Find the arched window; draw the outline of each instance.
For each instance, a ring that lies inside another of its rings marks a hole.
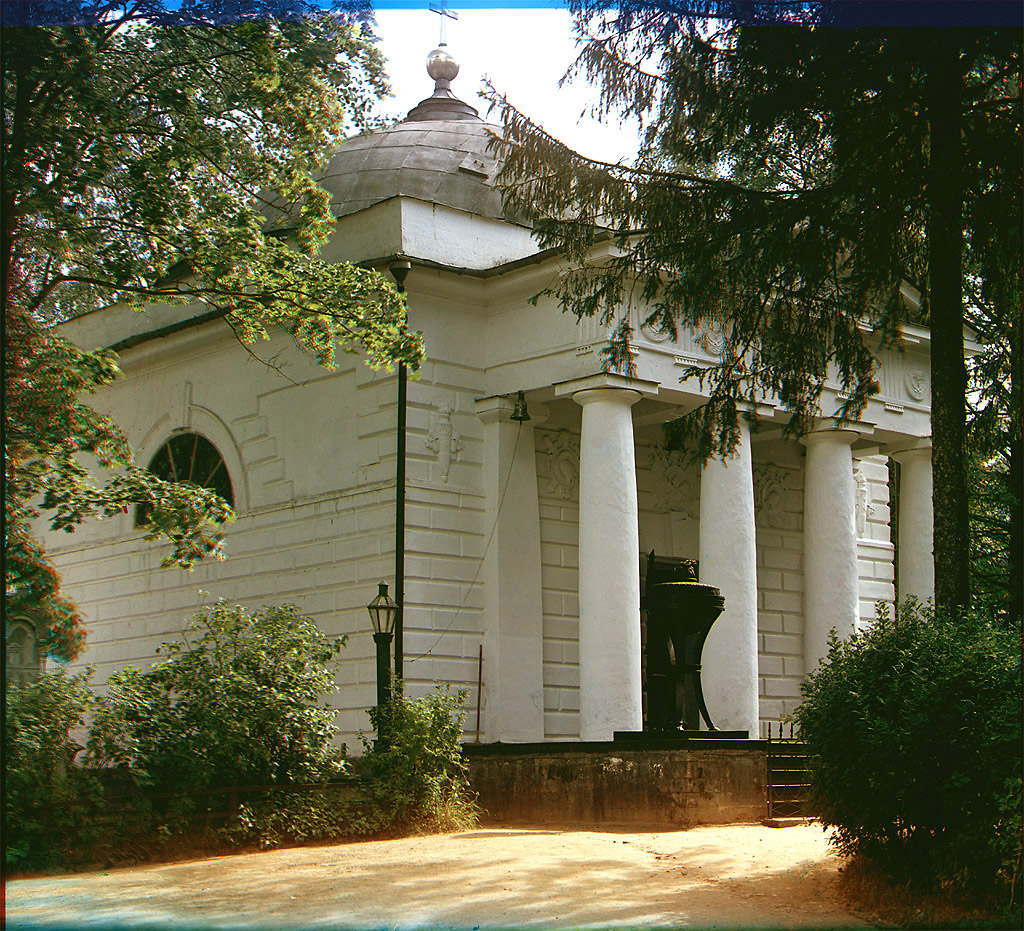
[[[5,658],[8,683],[23,686],[35,679],[42,672],[42,657],[40,653],[35,627],[27,618],[18,617],[5,621]]]
[[[167,481],[191,483],[214,491],[230,505],[234,507],[234,498],[230,478],[222,456],[212,443],[197,433],[178,433],[170,438],[155,454],[148,465],[148,470],[158,477]],[[142,506],[136,510],[136,527],[144,522],[146,511]]]

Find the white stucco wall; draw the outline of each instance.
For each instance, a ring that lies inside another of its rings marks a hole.
[[[365,711],[375,699],[374,649],[365,608],[379,580],[393,578],[396,376],[372,371],[354,357],[341,357],[339,371],[321,370],[282,340],[254,347],[262,359],[273,359],[276,370],[247,356],[221,322],[215,322],[134,348],[122,356],[125,377],[101,395],[98,405],[122,425],[144,465],[176,429],[195,430],[213,441],[225,458],[235,492],[237,519],[226,528],[226,561],[203,561],[193,572],[159,568],[166,547],[144,542],[128,516],[83,526],[75,535],[49,535],[48,546],[62,572],[67,593],[82,606],[88,630],[88,648],[76,665],[95,665],[98,685],[122,665],[149,666],[160,643],[178,638],[190,615],[203,604],[222,597],[250,608],[292,601],[331,635],[349,635],[338,673],[341,739],[358,752],[358,734],[370,727]],[[472,320],[434,319],[437,307],[425,302],[418,323],[436,348],[419,381],[409,382],[408,407],[406,545],[406,676],[411,696],[423,695],[437,679],[470,688],[468,730],[475,726],[477,665],[482,628],[479,568],[485,542],[481,483],[482,437],[473,402],[482,393],[480,372],[472,366]],[[462,365],[441,361],[454,344]]]

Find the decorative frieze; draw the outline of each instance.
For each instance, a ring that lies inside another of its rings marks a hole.
[[[578,494],[580,449],[580,436],[565,430],[536,430],[535,436],[538,478],[542,494],[560,497],[566,501],[574,499]]]

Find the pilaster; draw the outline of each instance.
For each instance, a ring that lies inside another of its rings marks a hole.
[[[485,533],[493,529],[483,566],[485,623],[483,679],[486,739],[490,741],[531,742],[544,740],[542,585],[539,512],[534,437],[534,426],[547,418],[540,404],[530,404],[531,420],[522,423],[508,419],[514,405],[508,397],[485,398],[476,403],[484,434]]]
[[[892,457],[900,464],[898,501],[899,513],[898,597],[900,601],[911,595],[923,602],[934,597],[933,516],[933,484],[930,440],[927,445],[894,453]]]

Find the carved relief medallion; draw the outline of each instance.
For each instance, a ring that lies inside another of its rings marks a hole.
[[[672,331],[663,329],[658,322],[653,321],[651,322],[645,322],[641,324],[640,330],[644,337],[651,342],[658,343],[662,343],[668,341],[674,341],[675,335]]]
[[[927,370],[921,364],[909,364],[906,370],[904,380],[906,391],[910,398],[916,401],[923,401],[928,394],[929,388]]]

